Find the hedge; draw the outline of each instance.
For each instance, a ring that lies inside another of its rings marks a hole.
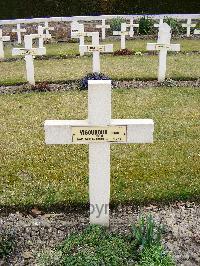
[[[78,0],[1,0],[0,15],[0,19],[28,18],[35,17],[63,16],[93,15],[108,14],[162,14],[171,13],[169,14],[178,13],[176,14],[183,13],[195,13],[195,14],[200,12],[200,0],[168,0],[164,1],[160,0],[125,0],[82,0],[76,1]]]

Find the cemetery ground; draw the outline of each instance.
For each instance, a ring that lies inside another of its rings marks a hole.
[[[168,55],[167,77],[171,79],[171,87],[152,87],[136,89],[121,87],[112,91],[112,118],[151,118],[155,121],[154,144],[111,145],[111,232],[128,233],[140,214],[151,213],[156,220],[167,226],[167,234],[163,240],[164,245],[171,251],[178,265],[196,265],[200,264],[199,253],[199,202],[200,188],[199,175],[200,171],[199,136],[199,117],[200,95],[198,86],[178,87],[174,86],[173,80],[186,80],[198,83],[200,65],[199,40],[177,40],[183,45],[180,53]],[[43,124],[46,119],[87,119],[87,91],[71,90],[65,91],[19,93],[0,95],[0,122],[1,126],[0,135],[1,166],[0,171],[1,180],[0,187],[0,208],[3,214],[0,220],[0,226],[7,230],[13,229],[17,232],[18,249],[9,259],[18,266],[27,263],[34,265],[36,253],[40,252],[45,246],[51,249],[73,232],[80,232],[88,225],[88,147],[84,145],[59,145],[47,146],[44,142],[44,131]],[[35,60],[36,82],[65,82],[69,80],[78,80],[91,71],[92,60],[91,56],[78,57],[78,44],[67,44],[60,43],[47,45],[48,60]],[[135,79],[151,81],[157,79],[157,68],[158,56],[154,54],[148,55],[145,48],[147,41],[138,40],[134,49],[127,41],[127,48],[144,54],[127,56],[101,55],[102,72],[111,78],[117,80],[131,80]],[[25,63],[22,59],[15,61],[1,61],[0,83],[6,91],[7,84],[25,83]],[[60,253],[52,253],[51,259],[55,259]],[[116,239],[113,243],[122,243],[122,239]],[[61,58],[66,54],[71,54],[69,58]],[[6,49],[6,58],[11,57]],[[115,50],[120,49],[115,42]],[[105,245],[105,250],[111,250]],[[137,205],[146,206],[136,208]],[[2,222],[6,221],[5,226]]]

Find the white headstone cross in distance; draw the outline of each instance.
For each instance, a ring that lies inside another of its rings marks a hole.
[[[49,21],[45,21],[43,29],[45,30],[45,33],[48,37],[50,35],[49,31],[53,31],[54,29],[54,27],[49,27],[48,22]]]
[[[110,28],[110,25],[106,25],[106,20],[104,19],[102,19],[102,25],[96,25],[96,29],[97,28],[101,29],[102,33],[102,40],[106,39],[105,38],[105,35],[106,29]]]
[[[133,23],[133,19],[130,19],[130,23],[125,25],[127,26],[125,27],[129,27],[130,29],[129,33],[130,37],[133,37],[134,33],[134,28],[139,28],[139,24],[135,24]]]
[[[150,119],[111,119],[111,80],[88,80],[88,120],[46,120],[44,125],[45,133],[45,144],[89,144],[89,187],[90,209],[90,224],[99,224],[105,226],[109,226],[109,212],[110,190],[110,144],[119,143],[152,143],[153,141],[154,122]]]
[[[159,64],[158,77],[158,81],[161,82],[165,80],[166,70],[167,51],[180,51],[180,44],[170,44],[171,36],[171,30],[170,26],[166,23],[164,23],[160,26],[159,30],[157,43],[147,43],[147,50],[152,51],[159,51]]]
[[[159,22],[159,24],[154,24],[154,27],[158,28],[158,30],[160,26],[164,23],[164,19],[162,17]]]
[[[200,29],[195,29],[194,32],[195,36],[197,34],[200,34]]]
[[[17,29],[12,29],[12,32],[17,33],[18,44],[21,44],[22,42],[21,33],[25,33],[26,31],[26,29],[21,29],[20,24],[17,24]]]
[[[0,29],[0,58],[4,58],[4,46],[3,42],[5,42],[10,41],[10,36],[3,36],[2,29]]]
[[[44,33],[45,27],[44,27],[40,25],[39,27],[38,25],[38,29],[39,41],[39,48],[43,48],[44,46],[44,39],[50,39],[51,38],[51,34]]]
[[[76,21],[73,21],[71,24],[71,38],[79,38],[79,45],[85,45],[84,44],[84,37],[87,36],[88,36],[86,32],[84,32],[84,24],[81,24]],[[80,51],[80,46],[79,47],[80,56],[83,56],[84,54],[84,52]]]
[[[191,18],[189,18],[188,17],[187,22],[186,24],[182,24],[182,27],[187,28],[187,37],[191,36],[190,35],[190,28],[195,28],[196,24],[192,24],[191,22]]]
[[[101,45],[99,43],[99,32],[93,32],[89,33],[92,34],[92,45],[80,45],[80,50],[82,53],[91,52],[93,53],[93,73],[98,72],[96,73],[100,73],[100,53],[106,53],[113,52],[113,44],[109,44]]]
[[[26,35],[24,36],[25,48],[13,48],[12,53],[13,56],[18,55],[23,55],[25,56],[26,66],[26,70],[27,80],[31,85],[35,85],[34,68],[34,62],[33,62],[35,54],[36,55],[42,55],[46,54],[46,48],[33,48],[32,45],[32,41],[34,38],[38,38],[40,37],[36,34],[31,34],[33,35]]]
[[[130,35],[130,32],[126,30],[126,23],[121,23],[121,31],[113,31],[113,35],[120,35],[121,37],[121,49],[125,49],[126,45],[125,47],[125,37],[126,35]]]

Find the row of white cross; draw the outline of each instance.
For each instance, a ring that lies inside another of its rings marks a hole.
[[[35,55],[42,55],[46,54],[46,48],[44,48],[43,43],[44,39],[51,38],[51,34],[49,34],[49,30],[53,30],[54,29],[45,24],[45,27],[39,26],[38,29],[38,34],[25,35],[24,42],[25,40],[25,48],[14,48],[12,52],[12,56],[19,55],[25,55],[26,66],[27,80],[31,85],[35,85],[34,69],[34,65],[33,60]],[[104,52],[105,53],[113,52],[113,44],[99,45],[99,32],[84,32],[84,25],[74,21],[71,25],[71,38],[80,38],[80,46],[79,44],[80,55],[84,55],[84,53],[89,52],[93,52],[93,72],[100,73],[100,53]],[[159,24],[154,27],[159,27],[158,38],[157,43],[147,43],[147,50],[152,51],[159,51],[159,60],[158,77],[158,81],[161,82],[165,80],[166,71],[166,67],[167,51],[180,51],[180,44],[170,44],[171,38],[171,29],[169,25],[165,23],[161,20]],[[127,34],[126,30],[127,24],[122,23],[122,32],[115,32],[113,33],[121,35],[121,44],[125,49],[125,35]],[[8,41],[10,36],[2,36],[2,30],[0,30],[0,52],[3,56],[3,41]],[[92,37],[92,45],[84,45],[84,37],[88,37]],[[32,45],[33,39],[39,39],[39,48],[33,48]],[[138,26],[131,23],[127,26],[131,27]],[[46,30],[46,33],[43,31]]]

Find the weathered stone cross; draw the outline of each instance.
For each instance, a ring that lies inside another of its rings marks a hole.
[[[187,21],[187,23],[186,24],[182,24],[182,27],[187,28],[187,37],[191,36],[190,35],[190,28],[195,28],[196,24],[192,24],[191,19],[192,18],[188,18]]]
[[[154,122],[150,119],[111,119],[111,80],[88,80],[88,120],[46,120],[44,125],[45,133],[45,144],[89,144],[89,187],[90,209],[90,223],[108,226],[109,224],[109,212],[110,190],[110,144],[119,143],[153,143],[153,138]]]
[[[38,36],[40,35],[34,34],[30,35],[26,35],[24,36],[25,48],[13,48],[12,53],[13,56],[18,55],[23,55],[25,56],[26,66],[26,70],[27,80],[31,85],[35,85],[34,68],[34,56],[37,55],[42,55],[46,54],[46,48],[42,47],[43,48],[33,48],[32,45],[32,40],[40,37]]]
[[[92,52],[93,54],[93,73],[98,72],[96,73],[100,73],[100,52],[102,53],[106,53],[113,52],[113,44],[100,45],[99,42],[99,32],[91,32],[92,40],[92,45],[80,45],[80,51],[83,53],[88,52]]]
[[[10,41],[10,36],[3,36],[2,31],[2,29],[0,29],[0,58],[4,58],[4,46],[3,42]]]
[[[22,43],[21,34],[21,33],[25,33],[26,31],[26,29],[21,29],[20,24],[17,24],[17,29],[12,29],[12,32],[17,33],[18,44],[21,44]]]
[[[96,25],[96,28],[98,28],[102,30],[102,38],[104,41],[105,37],[105,30],[111,27],[109,26],[111,25],[106,25],[106,20],[104,19],[102,19],[102,25]]]
[[[158,81],[161,82],[165,80],[166,70],[167,51],[180,51],[180,44],[170,44],[171,36],[171,30],[170,26],[166,23],[163,23],[159,28],[158,38],[157,43],[147,43],[147,50],[154,51],[159,51],[159,64],[158,77]]]
[[[130,37],[133,37],[134,33],[134,28],[139,28],[139,24],[135,24],[133,23],[133,19],[130,19],[130,23],[125,25],[127,26],[125,27],[129,27],[130,29],[129,33]]]
[[[86,32],[84,32],[84,24],[81,24],[76,21],[73,21],[71,24],[71,38],[79,38],[79,45],[83,45],[84,45],[84,38],[85,36],[89,36],[90,33]],[[83,57],[84,53],[83,51],[80,51],[80,46],[79,47],[79,51],[81,57],[82,55]]]
[[[125,39],[126,41],[125,37],[126,35],[130,35],[130,31],[127,31],[126,29],[127,25],[126,27],[127,24],[125,23],[121,23],[121,31],[113,31],[113,35],[120,35],[121,37],[121,49],[125,49],[126,45],[125,47]]]

